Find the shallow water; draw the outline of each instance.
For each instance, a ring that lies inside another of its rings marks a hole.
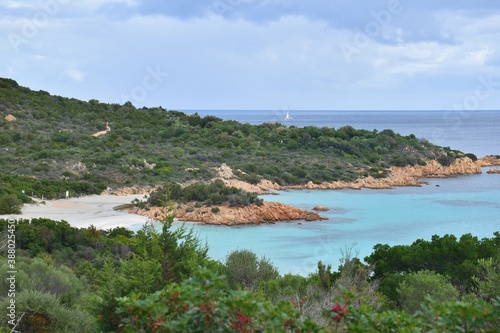
[[[254,226],[229,227],[192,224],[202,239],[206,239],[210,248],[209,253],[214,259],[223,260],[229,252],[238,249],[249,249],[272,260],[282,273],[290,272],[305,275],[315,270],[320,259],[336,268],[343,251],[349,248],[361,258],[370,254],[377,243],[398,244],[410,244],[420,238],[428,240],[434,235],[454,234],[458,237],[466,233],[471,233],[480,238],[493,236],[493,232],[500,231],[500,175],[487,175],[484,168],[483,174],[446,179],[431,179],[428,186],[410,188],[398,188],[390,190],[303,190],[282,192],[280,196],[265,196],[266,200],[287,203],[303,208],[310,209],[317,205],[326,205],[332,210],[322,214],[330,220],[319,222],[293,222]],[[221,118],[254,124],[269,122],[279,122],[287,126],[325,126],[337,128],[348,125],[358,129],[377,130],[391,129],[403,135],[413,134],[436,144],[476,154],[479,157],[491,154],[500,154],[500,111],[334,111],[290,110],[293,121],[284,121],[287,110],[249,110],[197,111],[201,116],[214,115]]]
[[[421,187],[409,187],[386,190],[293,190],[280,192],[279,196],[264,196],[265,200],[287,203],[301,208],[310,209],[316,205],[326,205],[331,211],[321,213],[329,221],[309,222],[301,221],[253,226],[228,227],[224,226],[213,226],[190,223],[201,238],[208,242],[210,257],[222,261],[230,251],[237,249],[249,249],[270,259],[279,269],[281,273],[292,273],[306,275],[314,271],[319,260],[329,264],[336,268],[343,252],[350,248],[361,258],[371,253],[374,245],[381,243],[393,245],[400,244],[410,244],[418,238],[429,240],[434,235],[454,234],[458,237],[469,232],[480,238],[493,236],[493,232],[500,230],[500,176],[484,174],[444,179],[428,179],[429,184]]]

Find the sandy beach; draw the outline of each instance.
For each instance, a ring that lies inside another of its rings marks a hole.
[[[85,228],[92,225],[105,230],[120,226],[136,230],[147,221],[146,217],[128,213],[125,211],[115,211],[113,208],[117,206],[130,203],[136,198],[141,199],[144,195],[129,195],[125,196],[105,195],[84,196],[84,197],[54,200],[46,200],[44,204],[40,203],[23,205],[22,214],[5,216],[4,218],[11,217],[15,219],[47,218],[57,220],[66,220],[72,227]]]

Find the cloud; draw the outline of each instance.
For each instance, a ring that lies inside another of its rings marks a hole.
[[[433,108],[452,103],[453,96],[460,96],[468,86],[475,87],[478,75],[489,73],[499,76],[500,12],[497,8],[486,10],[486,2],[479,0],[474,10],[467,1],[433,3],[426,0],[400,3],[401,9],[391,13],[388,1],[359,1],[321,0],[316,2],[247,0],[183,1],[84,0],[68,2],[20,46],[16,54],[8,46],[8,42],[0,44],[0,48],[6,56],[4,66],[12,68],[21,84],[67,96],[113,102],[144,84],[149,68],[159,68],[170,74],[140,101],[146,105],[196,109],[219,108],[246,108],[275,109],[287,105],[292,108],[380,109],[389,108]],[[0,35],[7,36],[14,31],[22,37],[25,14],[13,11],[0,22]],[[351,45],[356,51],[347,60],[342,45]],[[214,5],[226,5],[226,11],[216,11]],[[68,80],[86,84],[68,85]],[[59,77],[53,73],[65,73]]]
[[[64,75],[74,82],[83,82],[85,79],[85,74],[82,72],[78,70],[74,69],[69,69],[64,72]]]
[[[11,1],[5,0],[7,1],[2,1],[0,2],[0,6],[1,6],[8,9],[29,8],[32,6],[30,4],[25,2],[19,1]]]

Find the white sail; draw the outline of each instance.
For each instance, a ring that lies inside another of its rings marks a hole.
[[[285,120],[290,121],[292,120],[292,118],[289,113],[289,111],[287,111],[285,118]]]

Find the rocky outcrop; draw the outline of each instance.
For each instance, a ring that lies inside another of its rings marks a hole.
[[[144,168],[147,169],[151,170],[155,168],[156,166],[156,164],[155,163],[149,164],[151,163],[148,163],[146,159],[143,159]]]
[[[241,188],[247,191],[262,194],[272,190],[295,189],[359,189],[363,188],[382,189],[391,188],[397,186],[420,186],[423,182],[421,178],[447,177],[459,175],[472,174],[477,174],[481,173],[481,167],[485,163],[482,159],[475,162],[467,157],[456,159],[456,160],[448,166],[444,166],[434,160],[430,160],[426,161],[426,165],[420,165],[400,167],[391,167],[389,176],[385,178],[375,178],[370,176],[365,178],[361,178],[351,182],[342,181],[315,183],[311,181],[305,184],[286,186],[281,186],[268,180],[262,180],[258,185],[253,185],[239,180],[228,178],[233,176],[232,170],[224,163],[220,168],[219,174],[226,184],[226,185]],[[495,161],[493,158],[487,161]],[[500,158],[497,163],[500,165]]]
[[[500,169],[495,168],[491,168],[486,172],[489,174],[500,174]]]
[[[385,178],[375,178],[370,176],[351,182],[338,181],[336,182],[325,182],[318,184],[312,182],[302,185],[287,186],[286,188],[295,189],[343,189],[347,188],[352,189],[370,188],[375,189],[385,189],[397,186],[419,186],[424,182],[421,178],[445,177],[469,174],[481,174],[481,164],[474,162],[466,156],[465,158],[458,159],[448,166],[443,166],[435,160],[426,161],[426,166],[419,165],[400,167],[391,167],[389,176]]]
[[[316,206],[311,210],[318,211],[329,211],[330,209],[328,207],[320,205]]]
[[[390,188],[396,186],[420,186],[423,182],[420,178],[429,177],[445,177],[468,174],[481,174],[482,161],[473,162],[469,157],[456,160],[448,166],[443,166],[434,160],[426,161],[426,165],[420,165],[401,167],[391,167],[389,176],[385,178],[366,177],[352,182],[325,182],[318,184],[311,182],[306,184],[282,187],[267,180],[262,180],[257,186],[235,179],[232,170],[224,163],[218,170],[218,175],[227,185],[241,188],[247,191],[261,193],[269,190],[292,189],[343,189],[347,188],[356,189],[366,188],[381,189]],[[180,205],[174,210],[177,220],[199,222],[207,224],[232,225],[270,223],[282,221],[304,220],[308,221],[325,220],[317,213],[296,208],[285,204],[274,202],[265,202],[262,206],[253,205],[236,208],[227,206],[210,207],[202,207],[196,208],[192,205]],[[159,207],[153,207],[142,209],[135,207],[129,212],[149,217],[153,219],[164,219],[164,209]],[[153,189],[130,188],[127,190],[111,191],[107,194],[128,194],[148,193]],[[329,208],[322,206],[317,206],[313,209],[320,211],[325,211]]]
[[[176,218],[182,221],[200,222],[205,224],[224,225],[237,225],[252,224],[271,223],[283,221],[288,221],[303,220],[310,221],[327,220],[316,213],[294,207],[285,204],[274,202],[264,202],[262,206],[253,205],[242,207],[217,206],[219,211],[215,213],[211,207],[206,207],[187,209],[190,206],[184,205],[178,206],[174,211]],[[157,207],[142,209],[135,207],[128,212],[146,216],[152,219],[160,220],[165,217],[165,212],[163,208]]]
[[[8,122],[16,121],[16,118],[10,114],[7,115],[3,118]]]
[[[231,187],[235,187],[243,190],[249,192],[260,194],[266,194],[268,190],[256,185],[254,185],[247,182],[236,179],[234,174],[231,168],[224,162],[220,167],[214,168],[213,169],[217,174],[217,178],[210,180],[213,181],[220,178],[226,186]]]
[[[245,191],[260,194],[267,194],[269,190],[261,188],[260,186],[251,184],[237,179],[222,179],[224,183],[226,186],[239,188]]]
[[[482,167],[483,166],[496,166],[500,165],[500,156],[498,155],[488,155],[490,156],[486,156],[479,159],[478,160]]]
[[[438,162],[434,160],[426,161],[426,165],[422,166],[418,165],[413,167],[408,167],[414,170],[414,176],[419,177],[445,177],[458,175],[475,174],[481,174],[481,164],[473,161],[467,157],[457,159],[452,163],[448,166],[443,166]]]

